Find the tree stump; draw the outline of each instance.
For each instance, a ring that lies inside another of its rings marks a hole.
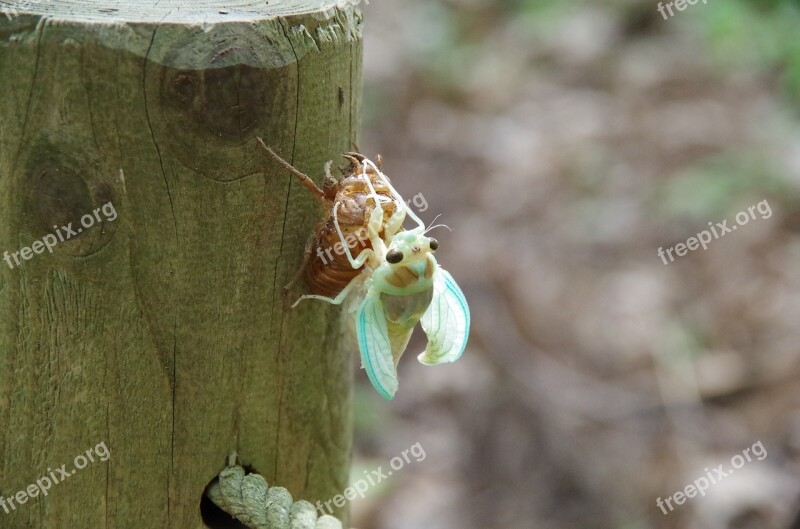
[[[299,293],[284,296],[283,290],[301,262],[304,244],[321,214],[309,191],[259,151],[256,136],[320,183],[324,162],[351,148],[357,139],[361,77],[361,14],[341,0],[202,1],[42,0],[0,10],[0,252],[6,252],[0,269],[0,495],[7,500],[65,463],[70,478],[0,514],[0,528],[204,528],[199,509],[204,488],[224,467],[229,453],[299,499],[326,500],[346,488],[351,440],[352,349],[340,347],[339,308],[310,301],[289,309]],[[81,465],[77,457],[103,442],[111,457]]]

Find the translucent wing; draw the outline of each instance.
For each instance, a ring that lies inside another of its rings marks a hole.
[[[464,295],[449,273],[441,267],[437,267],[434,273],[434,289],[433,296],[430,306],[421,318],[421,324],[428,338],[428,344],[424,352],[418,356],[418,360],[425,365],[434,365],[458,360],[464,351],[469,336],[470,316],[469,309]]]
[[[393,399],[398,387],[397,376],[387,324],[380,296],[372,295],[365,298],[355,316],[356,335],[362,363],[372,384],[381,396],[389,400]]]

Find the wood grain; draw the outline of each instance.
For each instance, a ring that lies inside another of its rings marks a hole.
[[[254,138],[260,136],[279,153],[320,183],[323,164],[356,143],[360,102],[361,15],[354,7],[319,1],[228,2],[222,15],[217,3],[215,2],[34,1],[26,14],[0,20],[0,251],[14,252],[91,211],[111,201],[119,217],[98,224],[12,269],[0,260],[0,496],[9,497],[43,475],[103,441],[112,454],[107,462],[96,462],[8,514],[0,508],[0,528],[203,528],[198,509],[203,488],[225,465],[225,456],[236,450],[242,461],[301,499],[326,500],[346,487],[351,440],[351,349],[340,347],[339,309],[308,302],[291,311],[281,291],[300,263],[304,242],[321,214],[309,192],[259,153]]]

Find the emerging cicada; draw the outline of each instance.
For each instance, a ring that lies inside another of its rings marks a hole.
[[[373,387],[385,398],[392,399],[398,388],[396,366],[407,345],[416,324],[420,321],[428,339],[427,347],[417,358],[423,365],[435,365],[460,359],[468,340],[470,321],[469,309],[464,295],[450,274],[438,264],[433,254],[439,245],[435,239],[427,237],[424,224],[413,229],[400,231],[385,241],[378,236],[379,215],[372,215],[369,228],[372,250],[360,254],[365,255],[363,272],[352,281],[356,293],[350,297],[347,308],[352,317],[362,361]],[[357,267],[360,258],[351,263]]]
[[[303,296],[299,299],[317,299],[338,305],[344,303],[356,336],[362,362],[371,382],[380,395],[391,400],[398,389],[397,363],[405,350],[414,328],[420,321],[428,339],[427,347],[417,358],[426,366],[456,361],[464,351],[469,335],[470,315],[466,299],[451,275],[438,264],[433,254],[438,249],[438,241],[425,235],[430,229],[413,213],[376,164],[361,155],[352,155],[359,171],[351,175],[370,191],[358,193],[360,208],[353,206],[349,213],[361,212],[360,222],[357,214],[344,223],[345,228],[366,228],[369,244],[352,253],[346,242],[340,211],[348,207],[343,197],[349,196],[341,187],[335,192],[319,190],[319,196],[332,196],[330,217],[321,226],[330,226],[336,234],[352,274],[346,285],[334,296],[315,294]],[[281,159],[264,145],[268,152],[313,190],[318,189],[309,178]],[[413,230],[403,230],[403,224],[407,214],[418,224]],[[325,189],[332,189],[337,185],[326,183]],[[318,229],[317,240],[322,240],[322,232]]]

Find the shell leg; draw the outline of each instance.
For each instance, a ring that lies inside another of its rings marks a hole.
[[[315,184],[311,178],[297,169],[281,157],[270,148],[265,143],[260,137],[256,137],[256,140],[268,156],[289,172],[297,177],[311,192],[320,197],[324,197],[325,193]]]
[[[342,304],[352,290],[362,281],[360,276],[357,276],[350,281],[338,295],[334,298],[318,295],[302,295],[292,306],[292,308],[296,307],[303,299],[314,299],[326,302],[334,305],[338,305]]]

